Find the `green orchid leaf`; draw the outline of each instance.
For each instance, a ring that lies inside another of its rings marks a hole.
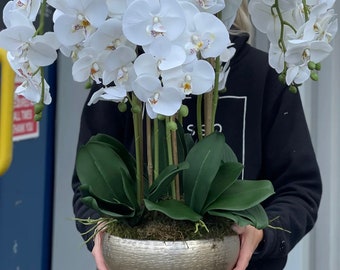
[[[113,202],[118,201],[123,203],[127,203],[129,202],[126,196],[123,184],[121,170],[125,170],[126,174],[128,171],[124,163],[118,155],[118,154],[105,144],[93,142],[89,142],[84,146],[79,149],[76,161],[76,170],[81,183],[91,186],[92,191],[94,195],[104,201],[109,201]]]
[[[213,210],[223,210],[238,211],[247,209],[257,205],[273,194],[274,194],[274,190],[271,182],[267,180],[237,180],[217,199],[213,203],[207,207],[206,211]]]
[[[184,161],[188,153],[195,144],[194,140],[191,134],[190,133],[186,133],[182,125],[177,120],[177,132],[176,130],[177,136],[177,144],[179,149],[178,150],[179,160],[180,162]]]
[[[100,133],[96,135],[91,137],[89,141],[94,142],[102,143],[106,144],[110,147],[118,154],[125,164],[129,172],[131,177],[134,179],[136,174],[136,162],[134,157],[131,153],[127,151],[126,147],[118,140],[111,136],[104,134]]]
[[[187,151],[188,152],[190,151],[195,144],[195,143],[192,136],[190,134],[186,133],[184,135],[184,139]]]
[[[221,164],[223,153],[223,146],[225,143],[224,135],[220,133],[215,132],[206,137],[193,146],[187,156],[186,160],[190,165],[190,169],[183,171],[183,185],[185,201],[192,209],[198,213],[200,213],[204,206],[210,187]]]
[[[206,202],[205,203],[205,207],[207,207],[212,203],[235,182],[241,173],[243,168],[243,164],[236,162],[228,162],[221,165],[216,175],[216,176],[211,185]]]
[[[85,197],[81,199],[82,202],[89,207],[95,210],[99,213],[104,216],[109,216],[115,218],[126,218],[133,217],[135,214],[135,210],[126,205],[122,204],[111,204],[107,205],[102,202],[97,201],[95,198],[88,196],[90,197]]]
[[[131,207],[130,205],[122,203],[114,199],[111,201],[106,201],[96,197],[93,193],[91,187],[87,185],[80,185],[79,189],[82,193],[82,199],[86,197],[88,201],[90,197],[91,198],[96,201],[96,207],[99,207],[101,210],[110,211],[113,209],[121,209],[120,212],[125,212],[129,213],[132,209],[135,213],[139,210],[139,206],[138,205],[135,207]],[[89,205],[87,206],[91,207],[93,206]]]
[[[167,192],[169,188],[172,181],[173,181],[176,174],[184,170],[189,168],[189,166],[188,162],[184,162],[177,165],[171,165],[165,168],[159,175],[155,180],[151,187],[150,186],[148,200],[155,202],[156,201]]]
[[[162,213],[173,219],[178,220],[188,220],[194,222],[196,222],[202,219],[202,218],[203,217],[194,211],[192,209],[182,202],[177,200],[163,200],[156,203],[146,199],[144,200],[145,206],[149,211],[157,211]]]
[[[265,211],[261,205],[257,205],[253,207],[245,210],[239,211],[222,211],[216,210],[208,211],[209,214],[213,216],[218,216],[227,218],[233,221],[240,226],[244,226],[251,225],[258,229],[262,229],[266,228],[269,224],[268,216],[267,215]]]
[[[238,162],[238,160],[235,154],[230,146],[226,143],[225,143],[223,147],[224,149],[223,153],[223,157],[222,159],[224,163],[229,162]]]
[[[125,170],[121,169],[121,177],[124,191],[126,196],[129,201],[129,204],[127,204],[131,206],[135,209],[138,209],[139,207],[138,201],[137,200],[136,187],[137,186],[132,183],[130,176]]]
[[[119,204],[119,200],[118,202],[115,198],[113,198],[109,200],[104,199],[96,197],[96,196],[93,191],[90,185],[83,184],[79,186],[79,189],[81,192],[82,197],[92,197],[97,201],[101,201],[106,204]]]

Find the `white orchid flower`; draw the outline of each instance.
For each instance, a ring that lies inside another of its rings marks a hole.
[[[152,43],[155,38],[162,36],[166,36],[171,42],[181,35],[185,28],[185,18],[183,10],[177,1],[161,0],[134,0],[127,8],[123,17],[123,32],[129,41],[135,44],[144,46]]]
[[[178,89],[174,87],[170,87],[162,86],[160,80],[156,77],[151,76],[146,74],[138,77],[135,81],[133,88],[134,92],[138,99],[146,103],[146,107],[148,115],[153,119],[159,114],[167,116],[171,116],[175,114],[181,106],[184,95]]]
[[[26,99],[31,101],[34,103],[39,103],[41,98],[42,90],[42,85],[41,76],[34,76],[34,77],[24,80],[24,82],[16,88],[15,92],[17,95],[21,95],[25,97]],[[44,98],[43,102],[45,105],[49,105],[51,103],[52,99],[49,90],[50,88],[45,79],[44,81]]]
[[[312,8],[310,13],[309,20],[300,27],[295,35],[290,39],[294,39],[295,36],[296,42],[299,38],[300,42],[317,40],[324,41],[330,43],[334,37],[337,31],[337,27],[338,23],[337,22],[336,15],[333,9],[328,9],[326,3],[323,3]]]
[[[7,27],[9,27],[6,19],[6,15],[7,15],[14,11],[17,11],[33,22],[36,18],[42,1],[40,0],[13,0],[8,2],[5,6],[3,10],[4,18],[4,22]]]
[[[291,85],[294,81],[295,84],[301,84],[308,80],[310,76],[311,71],[310,70],[306,64],[302,64],[304,65],[293,65],[287,68],[286,81],[287,85]]]
[[[105,1],[103,0],[92,1],[88,0],[68,0],[67,5],[64,1],[53,3],[55,7],[60,9],[63,13],[56,18],[54,25],[54,31],[56,34],[59,41],[65,46],[72,46],[83,41],[89,37],[107,18],[108,10]]]
[[[14,57],[11,52],[7,52],[7,58],[9,63],[18,76],[22,78],[23,82],[16,88],[15,93],[23,96],[34,103],[40,102],[42,93],[43,85],[44,83],[44,95],[43,102],[47,105],[51,103],[52,99],[49,91],[50,87],[46,81],[42,76],[40,70],[39,72],[38,67],[34,67],[27,62],[20,62],[18,58]]]
[[[104,87],[96,91],[91,97],[87,105],[91,105],[96,103],[101,100],[107,101],[120,102],[124,101],[125,98],[127,94],[125,88],[120,86],[112,86],[110,87]]]
[[[101,53],[97,52],[94,48],[88,47],[79,51],[78,58],[73,64],[72,69],[72,75],[74,80],[78,82],[82,82],[87,81],[90,77],[98,83],[100,83],[100,79],[103,74],[103,63],[107,56],[108,52],[102,51]]]
[[[311,61],[315,63],[318,63],[325,59],[333,50],[331,46],[327,42],[317,41],[298,43],[297,44],[291,41],[290,42],[285,55],[285,60],[288,64],[301,65],[307,63]]]
[[[135,49],[135,45],[129,43],[123,34],[122,29],[122,25],[121,20],[113,18],[114,19],[109,19],[99,26],[99,28],[87,39],[86,46],[92,47],[99,51],[106,50],[114,50],[120,46],[127,45]]]
[[[187,36],[187,42],[185,48],[189,55],[195,53],[200,53],[203,58],[216,57],[220,55],[230,44],[229,34],[224,24],[215,16],[209,13],[202,12],[196,14],[193,18],[193,27],[190,32],[186,34]]]
[[[113,81],[117,85],[131,85],[132,81],[136,77],[134,71],[132,62],[136,59],[136,54],[134,50],[129,47],[125,46],[121,46],[116,49],[108,54],[104,62],[103,84],[106,85]]]
[[[167,37],[159,37],[152,42],[149,46],[144,49],[147,53],[151,54],[155,58],[158,63],[158,68],[161,70],[166,70],[177,67],[183,64],[186,59],[186,55],[185,51],[182,47],[173,44],[169,41]]]
[[[213,88],[215,77],[215,73],[212,67],[207,61],[203,60],[199,60],[187,65],[182,67],[176,68],[162,72],[162,81],[165,86],[169,86],[174,87],[179,89],[186,95],[192,94],[199,95],[205,93],[209,91]]]
[[[32,21],[23,13],[16,9],[8,10],[8,11],[4,9],[3,19],[7,29],[15,26],[25,26],[30,28],[35,29],[35,28]]]
[[[46,33],[42,36],[36,36],[32,38],[34,36],[35,30],[34,28],[26,26],[13,26],[15,27],[7,28],[0,32],[0,47],[1,47],[11,52],[14,57],[18,58],[20,62],[28,62],[35,66],[47,66],[51,64],[56,60],[57,56],[56,50],[58,46],[58,43],[53,43],[55,42],[54,33]],[[56,44],[51,46],[50,44]]]
[[[267,34],[268,33],[270,41],[274,42],[274,37],[278,36],[277,34],[273,34],[272,31],[278,32],[281,30],[281,26],[278,14],[271,8],[274,4],[275,0],[251,0],[248,7],[252,22],[259,31]],[[281,14],[284,20],[288,21],[293,27],[298,28],[304,22],[303,9],[301,9],[300,0],[279,0],[279,6]],[[285,27],[287,31],[287,29],[293,32],[293,30],[289,28]]]

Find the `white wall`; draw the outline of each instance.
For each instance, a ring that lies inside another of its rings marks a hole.
[[[339,207],[340,205],[340,187],[339,183],[340,179],[340,106],[339,102],[340,98],[340,33],[338,33],[333,44],[334,51],[331,57],[323,64],[323,68],[317,88],[317,91],[313,90],[312,106],[313,110],[312,115],[313,119],[317,119],[314,126],[312,126],[312,130],[315,141],[316,150],[323,178],[324,192],[320,210],[319,219],[315,232],[315,247],[313,257],[319,257],[314,263],[312,270],[323,269],[327,269],[331,270],[339,268],[340,262],[339,249],[340,251],[340,236],[338,232],[340,225]],[[335,4],[336,13],[340,14],[340,4],[338,0]]]
[[[321,71],[319,75],[319,81],[308,83],[302,91],[304,106],[312,138],[319,164],[323,180],[323,195],[319,212],[319,218],[314,229],[293,251],[288,261],[287,270],[329,270],[338,269],[340,264],[340,258],[339,254],[340,246],[340,237],[338,230],[340,223],[339,209],[340,203],[340,186],[339,184],[340,174],[340,102],[340,34],[338,33],[332,45],[334,49],[332,55],[323,62]],[[336,13],[340,14],[340,4],[338,0],[335,4]]]

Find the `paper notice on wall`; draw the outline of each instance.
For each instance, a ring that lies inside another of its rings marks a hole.
[[[31,101],[28,100],[22,96],[15,95],[14,103],[13,122],[13,141],[17,141],[35,138],[39,137],[39,122],[34,121],[34,106]],[[16,87],[22,83],[16,79],[15,86]]]

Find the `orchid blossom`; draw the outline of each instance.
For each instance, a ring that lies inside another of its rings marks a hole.
[[[53,63],[57,59],[57,49],[73,61],[72,74],[75,81],[83,82],[90,79],[103,84],[103,88],[93,96],[93,103],[100,99],[120,102],[131,92],[147,104],[147,111],[153,118],[158,113],[164,114],[175,113],[185,95],[192,94],[202,94],[214,88],[220,90],[224,88],[229,70],[229,62],[235,51],[227,33],[234,21],[242,0],[52,0],[46,0],[55,10],[53,16],[54,27],[53,32],[42,33],[33,25],[42,4],[46,4],[45,0],[9,0],[4,9],[3,18],[6,28],[0,32],[0,46],[8,50],[12,66],[25,82],[19,93],[29,92],[35,87],[44,85],[43,78],[37,79],[42,74],[40,69]],[[248,4],[252,20],[256,28],[266,34],[270,42],[269,55],[269,64],[279,73],[284,74],[286,84],[299,85],[309,78],[315,71],[309,69],[312,63],[321,61],[332,52],[331,43],[337,31],[338,22],[333,7],[335,0],[253,0]],[[169,90],[169,98],[173,101],[167,103],[164,99],[168,94],[165,89]],[[146,92],[146,83],[151,83],[154,87]],[[35,96],[33,102],[38,100]]]

